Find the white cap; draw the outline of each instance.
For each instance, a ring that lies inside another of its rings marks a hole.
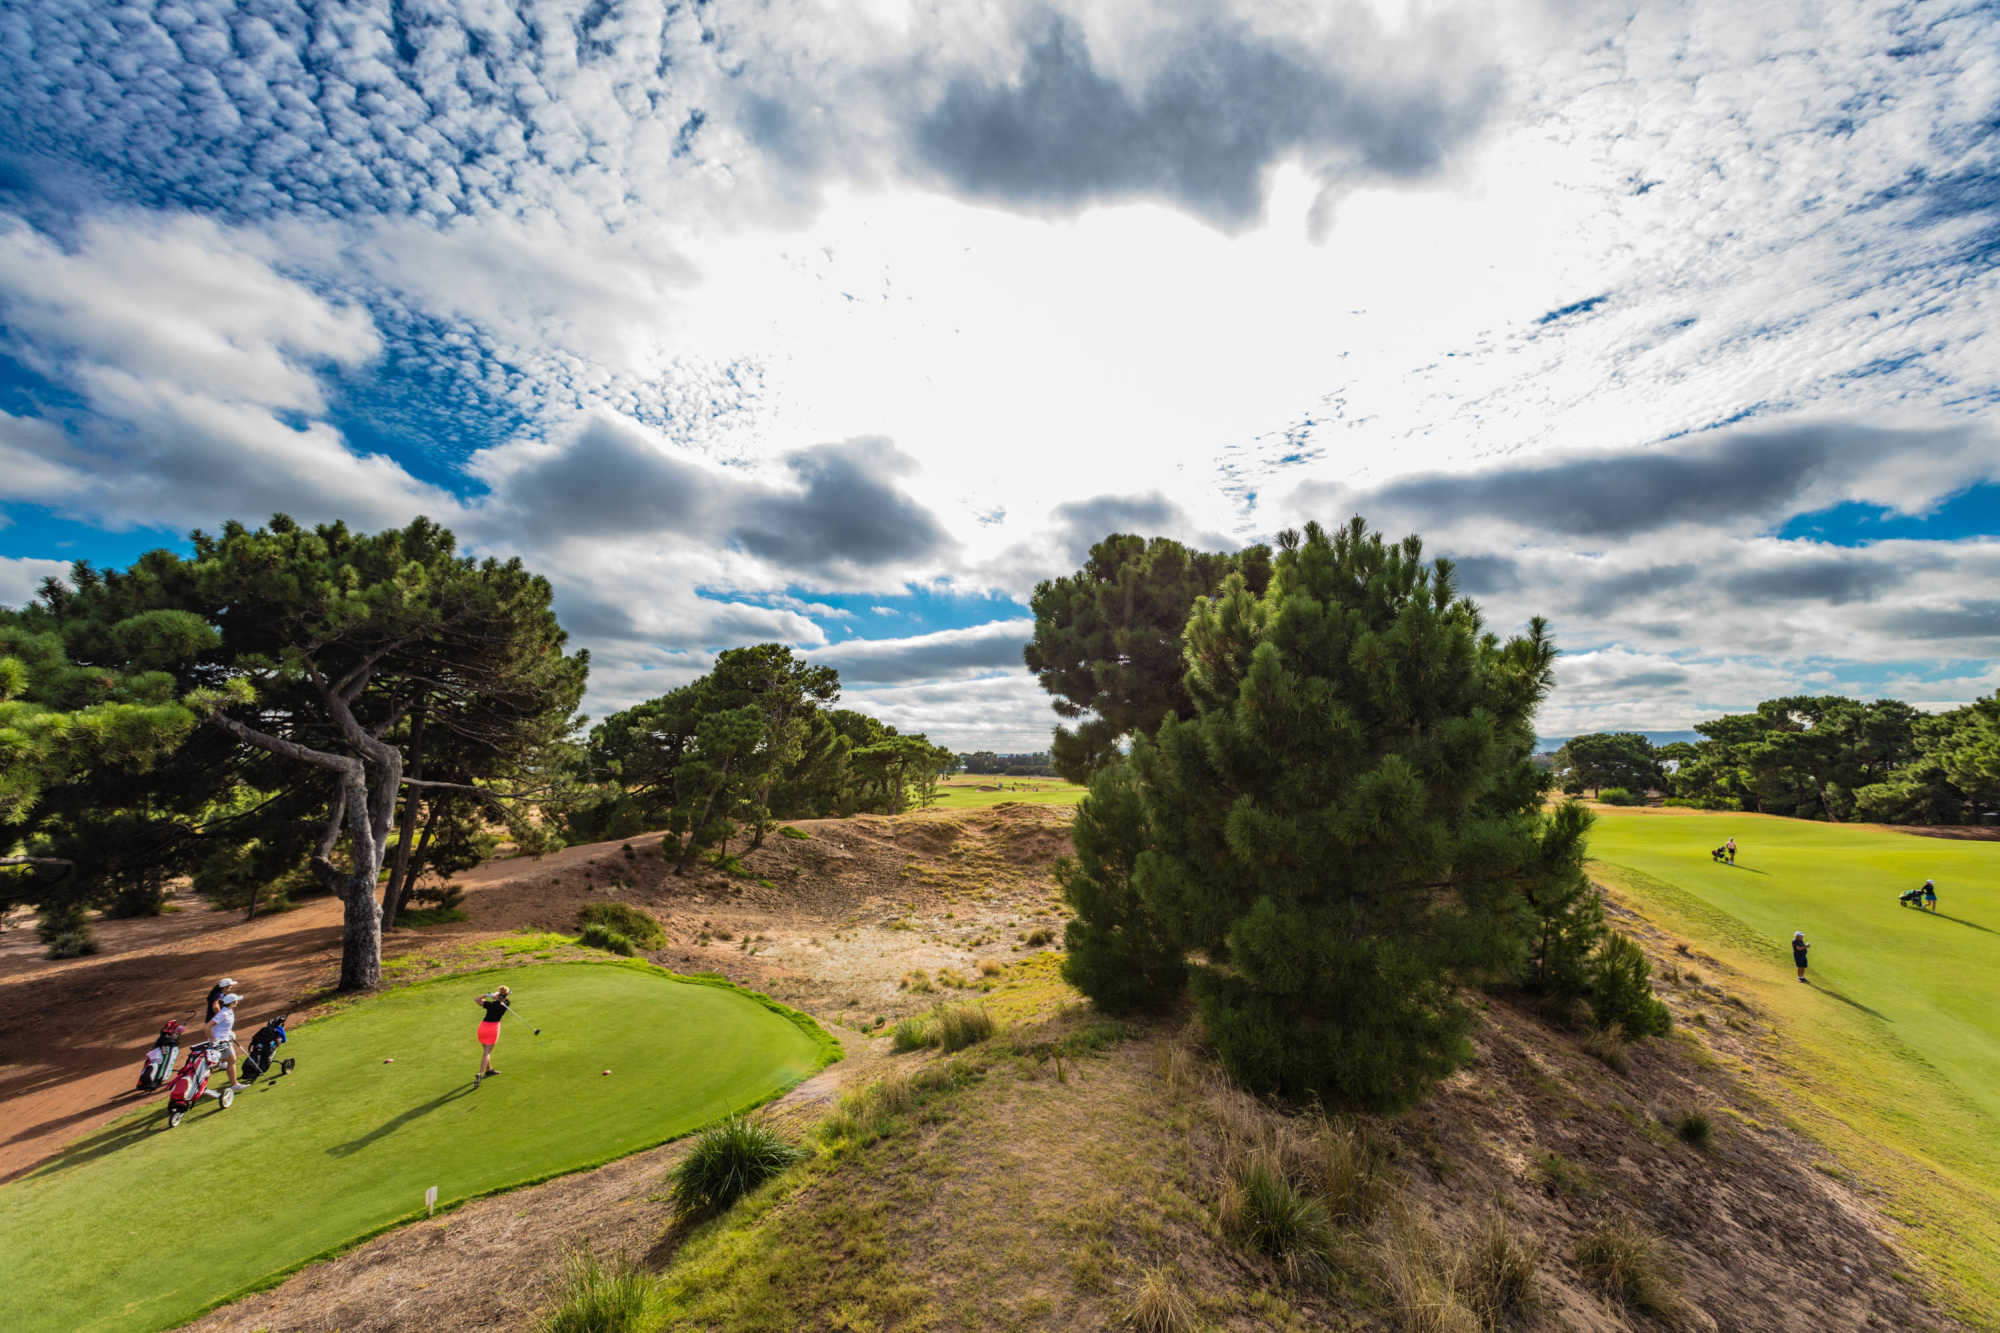
[[[226,988],[232,987],[236,985],[235,981],[229,977],[223,977],[218,983],[219,986]]]
[[[241,998],[238,994],[231,993],[221,997],[219,1003],[223,1006],[233,1006],[237,1004]]]

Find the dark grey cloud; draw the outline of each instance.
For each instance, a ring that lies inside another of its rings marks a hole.
[[[844,682],[860,684],[891,684],[1001,669],[1022,669],[1022,651],[1033,632],[1033,621],[1018,619],[897,639],[854,640],[814,650],[809,655],[816,662],[837,667]]]
[[[1430,175],[1482,126],[1497,87],[1492,77],[1439,70],[1430,84],[1383,79],[1377,71],[1339,70],[1324,54],[1215,22],[1185,31],[1165,64],[1137,91],[1104,73],[1084,37],[1070,21],[1057,16],[1032,43],[1015,78],[1001,83],[971,71],[957,76],[912,131],[917,153],[947,184],[971,196],[1031,210],[1075,211],[1097,202],[1144,198],[1164,199],[1221,228],[1240,228],[1257,220],[1263,207],[1263,173],[1280,159],[1299,158],[1329,183],[1336,173],[1412,180]]]
[[[872,568],[937,556],[956,544],[937,517],[897,488],[893,479],[910,471],[914,461],[884,438],[865,437],[803,449],[785,456],[785,466],[799,485],[795,491],[770,491],[732,525],[731,535],[743,548],[789,568],[820,573],[842,566]]]
[[[1925,568],[1936,568],[1936,561],[1919,559],[1906,549],[1891,557],[1864,551],[1823,552],[1775,566],[1747,568],[1730,573],[1720,580],[1720,589],[1734,602],[1752,604],[1809,600],[1842,604],[1873,599],[1906,583],[1915,564]]]
[[[1888,611],[1876,618],[1875,625],[1888,632],[1919,640],[2000,640],[2000,599],[1977,599],[1946,607],[1903,607]]]
[[[1837,421],[1731,431],[1710,437],[1693,437],[1627,454],[1580,457],[1458,474],[1434,473],[1403,478],[1371,492],[1353,492],[1337,486],[1303,486],[1299,498],[1319,513],[1330,503],[1381,521],[1411,522],[1427,530],[1463,521],[1500,520],[1522,527],[1584,540],[1616,539],[1684,524],[1723,527],[1752,523],[1772,524],[1838,499],[1854,498],[1866,479],[1898,480],[1898,459],[1907,461],[1903,473],[1920,472],[1940,458],[1965,459],[1978,442],[1966,428],[1886,429]],[[1977,469],[1963,468],[1938,482],[1940,494]],[[2000,454],[1991,454],[1983,468],[2000,475]]]
[[[1614,616],[1636,604],[1695,583],[1702,577],[1702,570],[1692,563],[1674,563],[1621,571],[1591,579],[1576,586],[1569,595],[1568,606],[1572,613],[1590,617]]]
[[[1598,683],[1598,689],[1605,691],[1626,691],[1664,688],[1685,684],[1693,678],[1691,672],[1677,667],[1632,673]]]
[[[504,489],[510,504],[510,523],[554,535],[588,532],[611,536],[663,530],[686,531],[714,511],[721,498],[713,473],[689,461],[662,452],[638,432],[608,418],[591,418],[565,448],[536,457],[508,474]]]
[[[1462,557],[1451,557],[1460,592],[1475,597],[1485,597],[1521,589],[1524,582],[1520,562],[1510,557],[1493,555],[1471,555]]]
[[[803,448],[781,456],[782,476],[766,480],[743,470],[715,469],[669,451],[648,434],[616,419],[597,416],[561,445],[490,459],[484,472],[493,490],[469,527],[481,540],[518,542],[524,535],[558,539],[677,536],[739,547],[806,579],[942,558],[957,542],[933,513],[903,492],[897,483],[915,464],[886,438],[864,437]]]

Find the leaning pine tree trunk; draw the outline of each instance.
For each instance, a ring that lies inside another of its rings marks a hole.
[[[342,955],[339,989],[344,992],[373,990],[381,986],[382,913],[375,892],[375,877],[371,875],[344,877],[345,885],[336,889],[344,903]]]

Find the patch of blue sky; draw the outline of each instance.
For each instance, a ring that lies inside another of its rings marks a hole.
[[[70,560],[85,559],[98,568],[124,568],[147,552],[164,547],[185,554],[192,549],[185,532],[165,527],[141,526],[123,530],[112,530],[69,518],[45,506],[20,503],[0,503],[0,557]]]
[[[804,587],[789,587],[778,597],[770,599],[774,604],[829,608],[832,613],[808,610],[803,612],[824,630],[831,642],[853,639],[899,638],[987,624],[991,621],[1030,617],[1029,607],[1005,596],[963,595],[915,586],[896,593],[820,593]],[[716,600],[759,601],[758,597],[705,591],[702,595]]]
[[[1905,515],[1868,502],[1850,501],[1825,509],[1793,516],[1771,534],[1784,539],[1805,539],[1845,546],[1857,546],[1885,540],[1902,539],[1950,541],[1976,537],[2000,536],[2000,483],[1980,483],[1951,495],[1926,515]]]

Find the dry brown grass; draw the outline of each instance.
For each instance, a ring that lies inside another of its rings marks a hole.
[[[1142,1333],[1194,1333],[1198,1326],[1198,1312],[1177,1275],[1169,1268],[1163,1266],[1150,1269],[1142,1277],[1132,1298],[1129,1322]]]

